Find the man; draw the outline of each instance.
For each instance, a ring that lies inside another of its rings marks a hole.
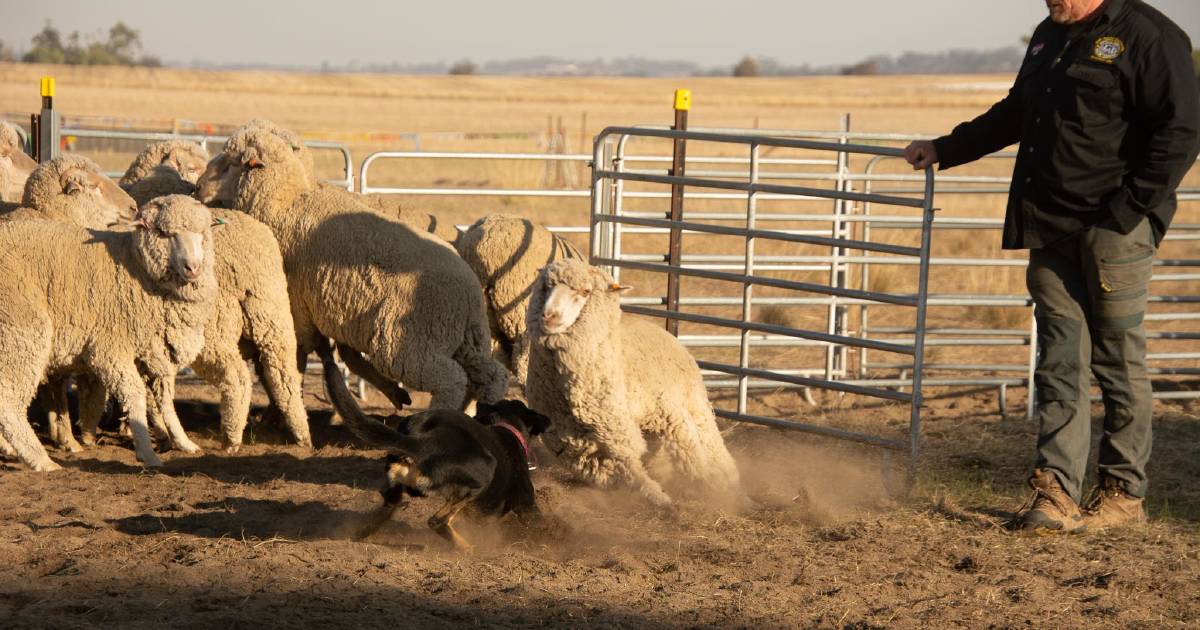
[[[1196,157],[1200,135],[1200,97],[1191,64],[1191,43],[1179,27],[1141,0],[1046,0],[1050,15],[1034,32],[1024,61],[1009,95],[982,115],[932,142],[918,140],[905,149],[906,160],[919,170],[936,163],[946,170],[1019,142],[1003,233],[1004,249],[1030,249],[1026,283],[1036,305],[1039,353],[1035,374],[1040,428],[1036,468],[1029,481],[1035,492],[1032,505],[1018,520],[1024,528],[1063,531],[1094,530],[1145,519],[1146,465],[1151,450],[1151,387],[1145,364],[1145,334],[1142,322],[1153,258],[1176,210],[1175,190]],[[1105,413],[1097,489],[1083,511],[1079,509],[1090,443],[1089,364],[1102,390]]]

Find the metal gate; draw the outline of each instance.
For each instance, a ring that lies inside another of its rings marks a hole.
[[[922,370],[930,240],[934,214],[933,202],[934,176],[931,168],[924,172],[924,191],[918,198],[853,192],[841,185],[826,188],[764,183],[760,170],[763,148],[803,150],[830,156],[840,165],[851,155],[900,157],[900,149],[753,135],[610,126],[596,138],[593,156],[590,226],[590,262],[608,269],[618,278],[622,270],[727,283],[740,287],[740,318],[699,314],[683,299],[678,306],[668,305],[664,298],[651,297],[643,304],[623,304],[626,313],[680,321],[731,332],[738,340],[737,364],[700,359],[700,368],[736,379],[738,399],[734,409],[716,407],[718,417],[791,429],[908,452],[912,467],[917,462],[922,398]],[[748,391],[753,386],[810,387],[907,403],[910,408],[907,441],[808,423],[750,410]],[[760,201],[767,197],[777,200],[832,201],[836,209],[851,201],[921,210],[921,239],[918,247],[851,239],[839,230],[836,210],[831,236],[761,227],[780,216],[760,211]],[[784,292],[793,299],[810,300],[817,295],[833,309],[852,304],[886,304],[913,308],[915,338],[908,344],[758,321],[754,312],[754,294],[763,287]],[[777,337],[826,346],[866,348],[911,358],[912,391],[900,391],[866,382],[852,383],[830,377],[828,363],[823,377],[752,365],[752,348]],[[749,167],[746,177],[660,174],[628,170],[619,155],[626,142],[637,137],[712,144],[746,151]],[[684,234],[741,238],[741,273],[669,264],[666,254],[658,254],[656,263],[624,251],[624,232],[631,227],[666,230],[681,241]],[[732,218],[727,212],[716,216],[686,211],[675,220],[659,212],[658,218],[628,211],[623,204],[631,183],[720,191],[722,195],[744,198],[740,227],[719,224]],[[913,259],[919,268],[915,293],[882,292],[847,288],[836,278],[838,252],[872,252]],[[774,277],[756,267],[756,248],[771,242],[792,246],[803,245],[829,248],[835,253],[828,284]]]

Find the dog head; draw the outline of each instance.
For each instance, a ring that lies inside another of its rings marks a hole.
[[[523,402],[516,400],[503,400],[493,404],[481,402],[477,404],[475,419],[485,425],[490,426],[498,422],[506,422],[519,428],[522,432],[531,437],[544,433],[552,423],[548,417],[529,408]]]

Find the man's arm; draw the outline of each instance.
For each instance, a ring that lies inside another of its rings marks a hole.
[[[1006,97],[977,118],[959,125],[949,134],[932,141],[942,170],[970,162],[1020,141],[1023,117],[1019,91],[1020,78]]]
[[[1145,152],[1125,177],[1122,186],[1106,204],[1121,233],[1130,233],[1148,213],[1168,201],[1194,162],[1200,149],[1200,95],[1192,64],[1190,42],[1179,32],[1167,31],[1159,37],[1152,49],[1138,62],[1134,84],[1134,113],[1137,129],[1146,135]]]

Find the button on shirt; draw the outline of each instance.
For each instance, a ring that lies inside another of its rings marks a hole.
[[[1200,93],[1191,60],[1191,44],[1184,31],[1142,0],[1109,0],[1095,17],[1086,23],[1064,26],[1045,19],[1034,32],[1022,66],[1008,96],[979,117],[956,127],[950,134],[934,141],[941,169],[951,168],[1020,142],[1007,208],[1002,245],[1007,249],[1046,247],[1097,224],[1127,234],[1148,216],[1157,242],[1165,233],[1176,211],[1175,190],[1200,151]]]

